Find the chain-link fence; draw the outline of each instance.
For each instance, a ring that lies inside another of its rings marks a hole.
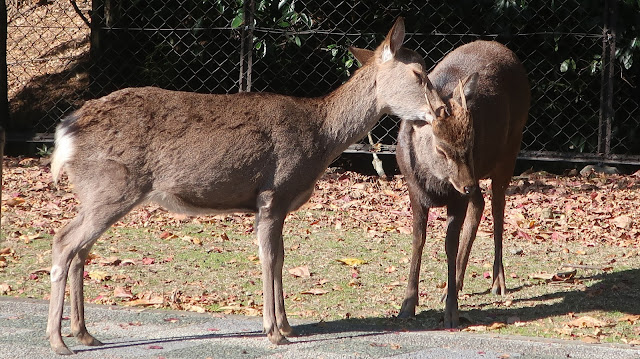
[[[8,54],[11,119],[8,125],[8,140],[46,141],[63,115],[80,106],[85,101],[124,87],[150,85],[172,89],[212,93],[231,93],[241,91],[268,91],[300,96],[317,96],[328,93],[345,81],[356,66],[347,49],[348,44],[371,49],[379,43],[397,16],[405,16],[407,32],[406,46],[424,55],[427,66],[433,66],[447,53],[458,46],[476,39],[490,39],[504,43],[520,57],[528,71],[533,95],[529,121],[524,134],[521,157],[528,158],[640,163],[640,91],[638,87],[640,48],[640,4],[634,0],[622,0],[534,2],[523,0],[390,1],[385,4],[376,1],[296,0],[195,0],[133,2],[117,0],[88,0],[24,2],[9,0]],[[397,134],[398,118],[384,118],[372,132],[373,146],[365,139],[351,150],[393,152]]]

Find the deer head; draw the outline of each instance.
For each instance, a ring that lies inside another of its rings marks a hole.
[[[405,120],[431,121],[430,107],[425,101],[425,79],[427,79],[426,67],[423,58],[416,52],[402,47],[405,35],[404,19],[398,18],[382,43],[374,51],[352,47],[348,48],[362,65],[372,64],[376,72],[376,84],[393,84],[393,86],[376,86],[376,99],[381,114],[393,114]],[[424,104],[417,107],[416,104]]]
[[[423,135],[431,135],[431,147],[432,154],[429,165],[436,176],[442,180],[448,180],[459,193],[466,195],[472,193],[476,187],[478,179],[474,176],[473,153],[474,139],[473,120],[469,105],[477,86],[478,74],[474,73],[459,81],[452,94],[445,97],[440,96],[429,79],[425,77],[426,98],[430,108],[431,121],[413,123],[417,132]],[[431,132],[427,129],[419,129],[423,126],[431,126]]]

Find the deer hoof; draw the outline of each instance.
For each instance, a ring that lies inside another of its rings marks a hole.
[[[75,354],[74,352],[69,349],[66,345],[64,345],[60,346],[52,347],[52,349],[56,354],[61,355],[71,355]]]
[[[289,325],[287,325],[280,328],[279,329],[280,332],[283,336],[288,337],[293,337],[297,336],[297,334],[293,328]]]
[[[396,318],[399,319],[410,319],[415,318],[415,313],[411,313],[413,312],[406,310],[408,311],[400,311]]]
[[[445,311],[444,322],[444,328],[447,329],[454,329],[458,328],[459,324],[459,314],[457,311],[454,313],[446,313]]]
[[[96,339],[91,335],[88,333],[85,334],[76,336],[77,340],[84,345],[89,346],[100,346],[104,345],[102,342]]]
[[[412,301],[408,303],[405,301],[402,306],[399,313],[396,318],[399,319],[407,319],[414,318],[415,316],[415,308],[416,306]]]
[[[268,334],[268,338],[270,342],[276,345],[283,345],[290,344],[290,341],[285,337],[281,334],[279,330],[277,330],[272,334]]]
[[[408,311],[404,311],[406,312],[400,312],[396,318],[401,319],[412,319],[416,317],[416,315]]]
[[[494,285],[491,290],[491,292],[493,295],[497,295],[504,296],[506,293],[506,288],[502,286],[498,285]]]

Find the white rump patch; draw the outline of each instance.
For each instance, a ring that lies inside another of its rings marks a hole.
[[[51,173],[55,184],[57,181],[65,164],[70,161],[75,152],[72,134],[69,133],[67,127],[58,127],[55,134],[55,145],[51,163]]]

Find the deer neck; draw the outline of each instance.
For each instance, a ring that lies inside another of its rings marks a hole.
[[[372,66],[365,66],[357,71],[348,81],[326,96],[321,99],[322,105],[326,110],[326,117],[323,125],[327,139],[327,148],[336,156],[342,152],[351,144],[364,137],[369,130],[374,126],[381,116],[381,109],[376,99],[376,69]]]

